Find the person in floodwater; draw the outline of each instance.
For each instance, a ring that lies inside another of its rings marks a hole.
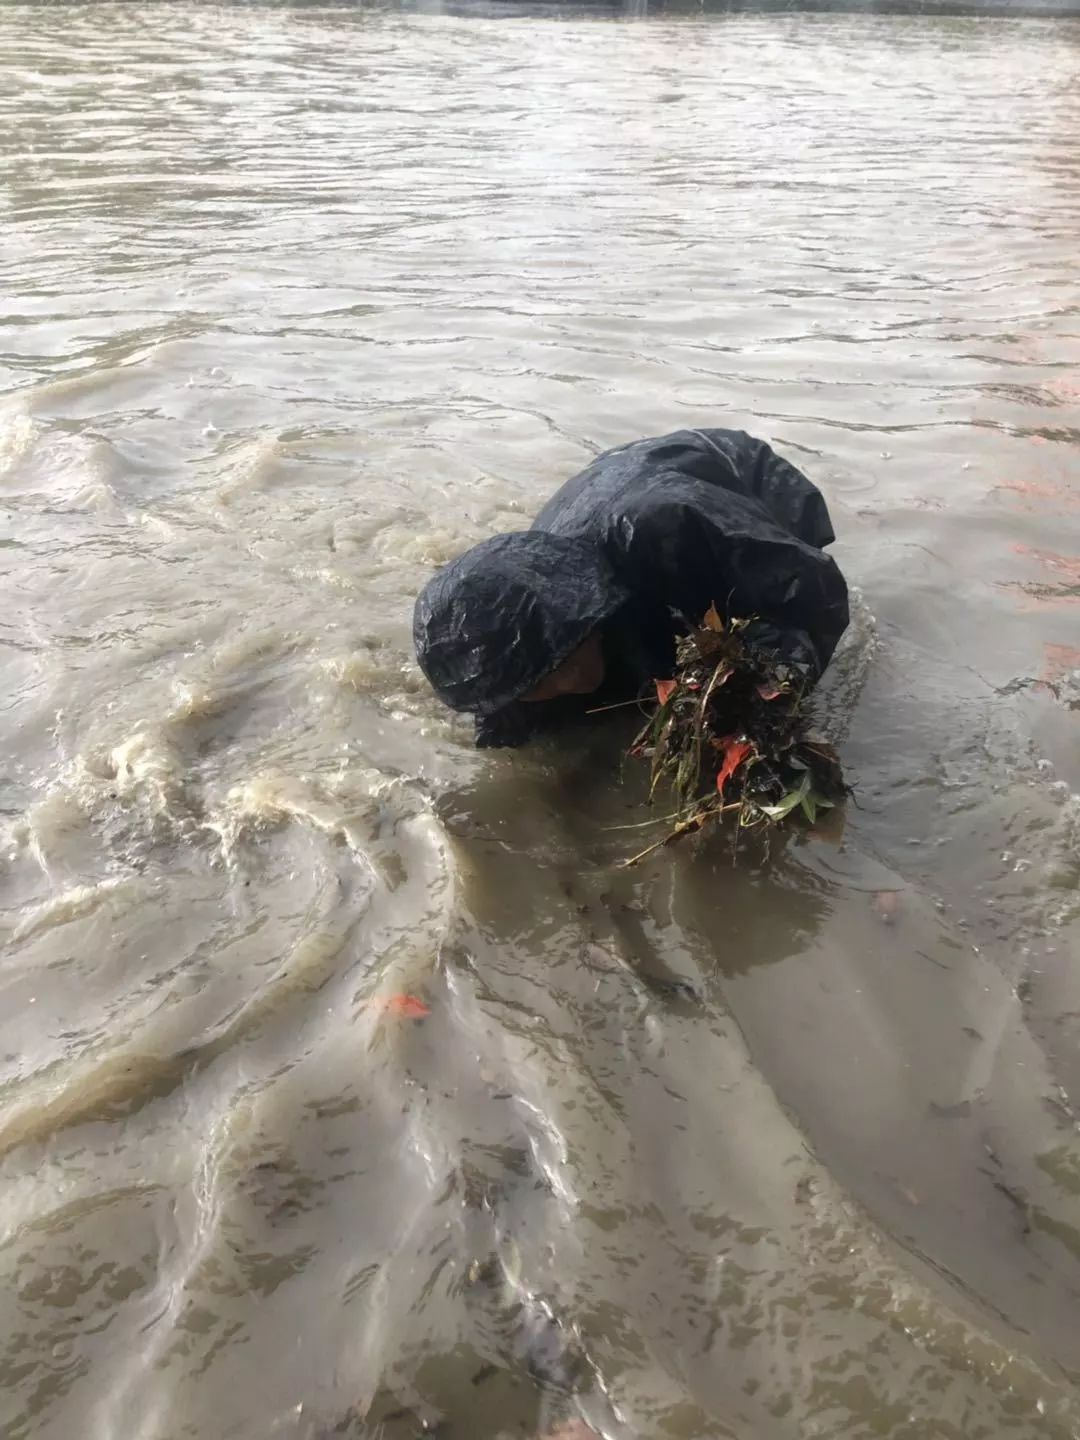
[[[440,698],[453,709],[475,715],[478,746],[519,745],[538,730],[583,711],[637,696],[650,681],[672,676],[675,637],[714,605],[730,618],[755,617],[746,637],[815,681],[825,669],[849,621],[847,587],[839,568],[823,549],[835,539],[824,498],[809,480],[762,441],[735,430],[684,430],[607,451],[557,492],[527,531],[496,536],[479,544],[438,572],[417,597],[413,637],[420,666]]]

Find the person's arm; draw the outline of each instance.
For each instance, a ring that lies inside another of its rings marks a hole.
[[[672,473],[630,503],[613,521],[607,543],[621,581],[697,624],[711,604],[726,618],[757,618],[758,624],[751,637],[817,676],[823,672],[849,620],[846,582],[834,561],[822,551],[780,527],[757,499]]]
[[[703,442],[708,459],[702,478],[714,478],[721,484],[759,502],[774,522],[793,536],[819,549],[833,543],[835,536],[824,498],[816,486],[793,465],[775,452],[768,443],[744,432],[700,429],[694,432]],[[715,470],[715,477],[708,474],[710,465]]]

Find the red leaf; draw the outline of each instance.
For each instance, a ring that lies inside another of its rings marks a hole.
[[[423,1019],[431,1013],[429,1006],[416,996],[408,994],[397,993],[375,997],[370,1003],[383,1013],[413,1020]]]
[[[671,679],[667,680],[656,680],[655,682],[657,697],[660,704],[665,705],[678,687],[678,681]]]
[[[703,619],[703,626],[708,629],[718,633],[723,633],[725,629],[723,621],[719,615],[714,604],[710,606]]]
[[[722,796],[727,782],[731,778],[753,750],[753,746],[749,742],[737,740],[733,736],[719,742],[724,752],[724,759],[717,777],[717,790]]]
[[[781,689],[766,683],[762,683],[756,687],[758,696],[765,701],[772,701],[778,698],[785,692]]]

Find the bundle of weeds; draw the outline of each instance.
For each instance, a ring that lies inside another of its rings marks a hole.
[[[659,848],[723,819],[733,825],[736,842],[741,831],[762,830],[794,821],[815,825],[822,811],[835,807],[848,794],[835,750],[814,737],[809,684],[797,670],[747,642],[748,620],[723,621],[713,606],[698,627],[679,640],[674,678],[656,683],[657,706],[631,748],[631,755],[647,758],[651,766],[650,804],[663,802],[668,833],[626,863],[633,864]]]

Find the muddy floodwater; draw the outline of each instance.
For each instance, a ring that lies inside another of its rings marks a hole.
[[[0,1427],[7,1440],[495,1440],[556,1435],[565,1440],[1075,1440],[1080,1422],[1080,21],[865,16],[669,14],[5,4],[0,9]],[[521,752],[475,752],[467,725],[438,708],[410,654],[411,599],[432,568],[489,533],[522,526],[558,484],[608,445],[686,425],[732,425],[765,436],[826,490],[857,617],[826,685],[830,724],[857,792],[840,839],[798,837],[734,865],[727,839],[665,852],[629,872],[617,863],[642,843],[641,780],[621,759],[632,719],[608,718]]]

